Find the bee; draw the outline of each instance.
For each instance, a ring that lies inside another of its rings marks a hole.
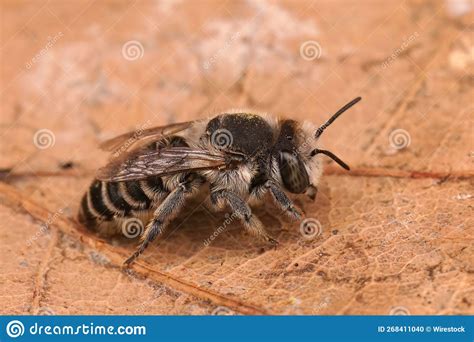
[[[261,222],[252,212],[248,202],[262,200],[266,193],[270,194],[274,204],[289,217],[296,220],[301,219],[301,214],[286,193],[305,194],[314,200],[322,170],[321,154],[328,156],[345,169],[349,170],[348,166],[332,152],[318,148],[318,141],[325,129],[344,112],[362,99],[358,97],[348,103],[334,114],[328,121],[318,127],[309,122],[300,122],[286,118],[278,118],[264,114],[260,115],[239,111],[233,111],[219,114],[208,120],[197,120],[130,132],[111,139],[101,144],[102,149],[115,152],[111,161],[97,172],[96,178],[82,198],[78,218],[87,228],[102,235],[120,234],[123,220],[143,216],[148,223],[141,232],[141,241],[135,252],[124,263],[128,265],[133,262],[153,240],[162,235],[171,220],[177,215],[187,200],[195,195],[206,185],[209,190],[209,204],[218,210],[230,209],[251,235],[274,245],[279,243],[266,232]]]

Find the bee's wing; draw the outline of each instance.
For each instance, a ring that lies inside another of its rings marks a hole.
[[[190,127],[195,121],[189,121],[187,122],[178,123],[162,126],[154,127],[147,129],[142,130],[138,130],[126,133],[105,141],[100,144],[100,148],[107,151],[115,151],[121,149],[123,149],[122,153],[128,149],[137,142],[145,140],[148,142],[152,140],[159,140],[165,137],[176,133],[184,130]]]
[[[143,179],[152,176],[162,176],[195,170],[218,169],[230,167],[229,159],[223,154],[212,154],[207,151],[199,149],[186,147],[167,147],[159,150],[142,149],[127,155],[127,158],[122,158],[113,161],[104,167],[98,170],[97,179],[104,181],[126,181]]]

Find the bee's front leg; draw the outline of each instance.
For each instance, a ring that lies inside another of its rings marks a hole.
[[[289,199],[283,190],[273,181],[270,180],[265,183],[265,187],[270,191],[275,202],[287,215],[296,220],[301,219],[301,214],[295,206],[293,202]]]
[[[220,208],[228,205],[233,212],[242,222],[247,231],[254,236],[271,243],[277,246],[278,241],[271,237],[265,230],[260,220],[254,215],[252,213],[251,209],[245,201],[233,192],[226,190],[219,190],[211,193],[211,200],[212,204]]]

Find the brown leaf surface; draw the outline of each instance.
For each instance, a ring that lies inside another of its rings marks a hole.
[[[385,314],[403,311],[415,314],[474,314],[473,185],[473,76],[472,9],[462,13],[451,1],[392,1],[244,2],[45,2],[2,2],[2,56],[0,137],[0,169],[4,171],[0,185],[1,313],[66,314],[207,314],[218,311],[247,314]],[[254,209],[280,244],[275,250],[251,240],[234,222],[207,247],[203,243],[226,219],[209,211],[196,201],[175,221],[165,238],[156,242],[128,272],[120,265],[135,247],[133,242],[103,241],[85,231],[73,221],[80,197],[90,182],[96,168],[103,165],[107,156],[97,148],[99,142],[128,130],[200,118],[217,111],[238,107],[248,107],[321,123],[341,105],[360,94],[364,99],[326,132],[322,142],[353,167],[349,174],[328,164],[316,202],[294,198],[307,216],[321,222],[322,234],[309,241],[300,234],[300,223],[287,222],[268,204]],[[143,45],[143,56],[135,60],[124,59],[122,47],[133,39]],[[308,61],[300,55],[300,48],[305,41],[318,41],[321,57]],[[42,150],[33,143],[35,133],[44,128],[52,132],[54,144]]]

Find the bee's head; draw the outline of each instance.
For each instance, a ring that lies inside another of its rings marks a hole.
[[[307,124],[302,125],[293,120],[285,120],[280,122],[280,128],[278,137],[273,149],[272,158],[272,171],[275,176],[281,183],[288,192],[300,194],[306,192],[310,189],[314,189],[322,172],[322,168],[320,162],[315,156],[318,154],[324,154],[328,156],[344,168],[350,170],[347,165],[330,151],[319,149],[317,147],[317,141],[323,132],[338,116],[358,102],[362,98],[358,97],[347,104],[336,113],[324,124],[315,130],[311,125]]]
[[[293,120],[285,120],[280,123],[280,130],[278,138],[273,150],[273,168],[285,189],[292,193],[303,193],[310,185],[310,179],[303,155],[302,155],[300,150],[301,142],[305,138],[301,136],[299,124]]]

